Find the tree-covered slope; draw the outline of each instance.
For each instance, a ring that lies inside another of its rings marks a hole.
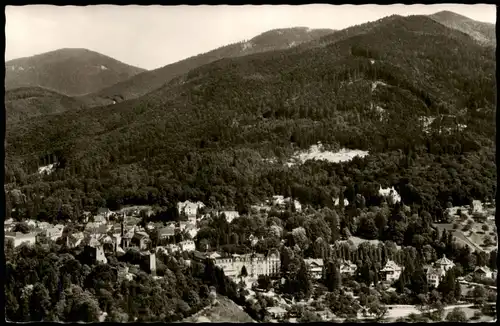
[[[190,70],[223,58],[229,58],[248,55],[255,53],[284,49],[298,45],[302,43],[310,41],[333,32],[333,30],[325,29],[310,29],[303,27],[295,27],[297,28],[279,29],[266,32],[255,37],[250,40],[224,46],[217,49],[182,60],[151,71],[148,71],[99,91],[94,94],[89,94],[83,98],[89,105],[93,106],[106,105],[125,100],[132,99],[139,97],[160,88],[174,78],[186,73]]]
[[[275,193],[292,193],[304,203],[323,206],[333,204],[331,199],[355,184],[358,189],[378,189],[375,184],[396,185],[407,203],[419,205],[434,214],[449,201],[457,205],[471,197],[482,198],[493,196],[495,189],[495,167],[493,150],[495,102],[494,52],[478,44],[466,34],[448,28],[425,16],[392,17],[369,24],[365,32],[323,45],[268,52],[213,62],[172,80],[168,85],[143,97],[114,105],[34,119],[22,128],[7,129],[7,183],[15,181],[33,194],[43,192],[47,197],[66,187],[71,194],[66,201],[82,208],[106,202],[110,206],[120,203],[158,203],[171,206],[176,199],[191,198],[231,205],[253,202]],[[319,141],[332,146],[370,150],[371,155],[347,164],[313,163],[291,167],[280,164],[298,148],[305,148]],[[55,152],[62,164],[57,172],[41,181],[29,174],[35,170],[40,157]],[[428,129],[421,118],[451,116],[451,121],[440,119]],[[278,163],[267,163],[263,158],[278,157]],[[60,185],[56,191],[43,185],[47,183]],[[47,124],[54,127],[40,135]]]
[[[473,20],[467,17],[448,11],[442,11],[429,16],[444,25],[449,27],[463,32],[469,35],[476,40],[481,44],[489,46],[496,46],[496,41],[495,24],[487,23]]]
[[[48,115],[63,112],[69,110],[78,110],[85,107],[83,103],[77,99],[66,96],[50,90],[39,87],[22,87],[11,90],[7,90],[5,93],[5,105],[7,121],[9,125],[24,121],[29,118],[42,115]]]
[[[6,89],[10,89],[27,86],[41,87],[50,89],[69,96],[81,95],[97,91],[127,79],[145,70],[143,69],[131,66],[99,53],[85,49],[72,49],[68,48],[53,51],[29,57],[16,59],[5,62],[6,71],[5,84]]]

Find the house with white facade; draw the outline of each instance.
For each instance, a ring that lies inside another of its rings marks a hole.
[[[168,253],[172,253],[181,251],[181,247],[180,249],[179,245],[175,244],[167,244],[165,247]]]
[[[181,250],[184,251],[193,251],[196,249],[195,242],[191,240],[185,240],[179,243],[179,245]]]
[[[272,307],[267,307],[266,310],[269,315],[273,318],[280,320],[284,318],[287,312],[284,308],[278,306],[274,307],[274,306]]]
[[[63,228],[65,227],[60,227],[63,225],[59,225],[57,226],[56,226],[49,228],[46,229],[46,236],[52,240],[52,241],[56,241],[63,236]]]
[[[200,209],[206,206],[201,202],[194,202],[186,201],[184,202],[179,202],[177,205],[178,210],[180,215],[184,214],[185,215],[187,216],[189,221],[196,221],[196,217],[198,213],[199,209]]]
[[[447,271],[454,267],[455,265],[451,260],[447,259],[444,254],[443,257],[435,262],[430,266],[424,266],[424,270],[426,274],[427,281],[430,286],[438,287],[439,284],[445,276]]]
[[[4,221],[4,232],[8,232],[12,231],[12,230],[14,227],[15,226],[14,221],[12,218],[10,218]]]
[[[353,275],[356,273],[357,269],[357,265],[348,260],[341,260],[339,266],[339,270],[341,274]]]
[[[321,279],[323,276],[324,267],[324,263],[323,259],[319,258],[321,259],[304,259],[304,261],[306,265],[310,275],[315,279]]]
[[[401,197],[395,189],[394,187],[388,188],[384,188],[380,187],[379,192],[380,196],[384,197],[388,197],[392,198],[393,202],[396,203],[401,202]]]
[[[187,225],[185,230],[189,235],[192,238],[190,239],[194,239],[197,234],[199,229],[195,226],[193,225]]]
[[[426,276],[428,285],[437,288],[439,284],[445,275],[446,273],[443,268],[437,267],[431,267],[427,269]]]
[[[398,280],[403,270],[403,268],[395,263],[394,261],[390,260],[388,260],[386,264],[382,270],[380,271],[382,274],[385,280],[388,281],[392,282]]]
[[[28,233],[24,234],[20,232],[6,232],[5,235],[5,241],[7,241],[11,240],[13,243],[14,247],[18,247],[19,246],[23,243],[25,243],[29,245],[34,245],[36,242],[37,237],[37,233],[33,232]]]
[[[285,204],[285,200],[284,196],[280,195],[276,195],[272,197],[272,203],[273,205],[282,206]]]
[[[486,278],[493,279],[497,279],[497,271],[495,270],[493,270],[486,266],[477,266],[474,271],[474,275],[479,278],[482,279]]]
[[[220,215],[224,214],[225,218],[228,223],[231,223],[234,219],[239,217],[239,213],[237,211],[231,210],[226,210],[224,211],[220,211],[219,214]]]

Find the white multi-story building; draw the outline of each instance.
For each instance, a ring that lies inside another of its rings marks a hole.
[[[191,240],[185,240],[181,242],[180,241],[179,245],[182,251],[194,251],[196,249],[195,244],[195,242]]]
[[[179,202],[177,205],[177,209],[178,207],[179,214],[185,214],[188,218],[190,221],[194,219],[195,220],[199,209],[200,209],[206,206],[201,202],[195,202],[195,203],[188,201],[184,201],[186,202]]]
[[[394,261],[390,260],[389,260],[384,267],[380,272],[382,273],[385,278],[385,280],[390,281],[392,282],[398,280],[403,270],[403,268],[395,263]]]
[[[260,275],[275,276],[279,275],[281,263],[279,253],[275,251],[270,251],[268,255],[257,254],[233,255],[223,255],[216,253],[208,254],[196,253],[195,258],[199,260],[210,260],[214,262],[216,266],[220,267],[224,271],[225,275],[231,278],[239,278],[244,266],[249,277],[256,277]]]
[[[437,267],[430,267],[427,271],[426,276],[428,285],[433,286],[437,288],[440,282],[445,275],[445,273],[444,269]]]

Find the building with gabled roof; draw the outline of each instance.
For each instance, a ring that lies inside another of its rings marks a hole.
[[[339,270],[341,274],[353,275],[356,273],[357,269],[357,265],[353,263],[349,260],[340,260],[339,265]]]
[[[146,249],[150,241],[150,238],[148,234],[144,232],[135,232],[134,236],[132,238],[132,244],[136,245],[142,250]]]
[[[439,267],[431,267],[427,269],[426,276],[428,285],[433,286],[437,288],[441,280],[442,280],[446,273],[444,269]]]
[[[281,307],[277,306],[275,307],[267,307],[266,310],[269,315],[274,318],[280,320],[284,318],[287,312],[286,310]]]
[[[403,268],[391,260],[388,260],[386,264],[382,270],[380,271],[386,280],[392,282],[398,279],[399,279],[400,276],[403,270]]]
[[[187,201],[183,202],[179,202],[177,205],[178,210],[180,215],[185,214],[188,218],[188,219],[192,221],[193,219],[196,220],[196,216],[199,210],[206,206],[201,202],[196,202]]]
[[[495,270],[493,270],[486,266],[476,266],[475,271],[474,269],[474,274],[478,277],[482,279],[485,278],[496,279],[497,277],[497,271]]]
[[[83,232],[79,232],[75,233],[71,233],[73,234],[67,236],[67,246],[70,248],[74,248],[81,244],[85,237]]]
[[[454,267],[456,265],[444,255],[443,256],[443,257],[435,262],[434,265],[434,266],[439,268],[443,268],[445,272]]]
[[[166,226],[168,227],[161,228],[158,233],[159,233],[159,237],[160,239],[164,239],[172,237],[176,236],[175,235],[175,227],[170,226]]]
[[[323,276],[324,267],[324,263],[323,259],[319,258],[321,259],[304,259],[304,261],[311,276],[316,279],[321,279]]]
[[[63,229],[61,228],[56,227],[46,228],[46,236],[52,240],[52,241],[56,241],[63,236]]]

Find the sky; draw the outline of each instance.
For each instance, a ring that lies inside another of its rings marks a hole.
[[[478,4],[473,5],[455,4],[423,5],[339,5],[318,4],[294,6],[289,5],[233,6],[222,5],[216,6],[139,6],[135,5],[125,6],[104,5],[84,6],[58,6],[44,5],[6,6],[6,60],[30,56],[62,48],[84,48],[101,53],[128,64],[150,70],[229,44],[250,39],[259,34],[272,29],[302,26],[312,28],[342,29],[354,25],[376,20],[394,14],[403,15],[430,14],[444,10],[449,10],[476,20],[492,23],[496,23],[496,9],[494,5]]]

